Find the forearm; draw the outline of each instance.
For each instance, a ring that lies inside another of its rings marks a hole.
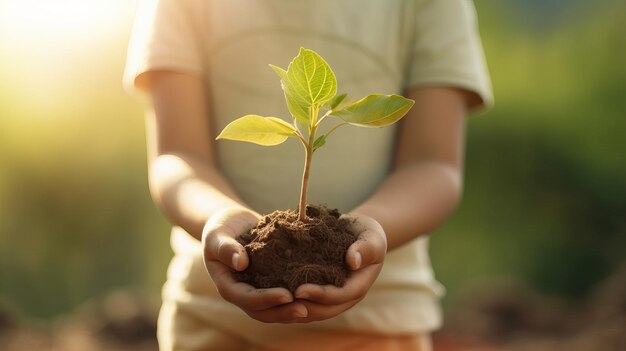
[[[205,222],[217,211],[229,207],[246,207],[221,174],[215,167],[189,155],[177,153],[179,154],[163,154],[156,157],[151,163],[149,169],[150,175],[149,180],[151,193],[155,203],[173,224],[181,227],[196,238],[200,239]]]
[[[453,212],[459,203],[462,192],[462,176],[456,167],[437,161],[424,161],[405,166],[393,172],[390,176],[370,198],[353,211],[372,217],[377,220],[383,227],[387,236],[388,250],[392,250],[421,235],[427,234],[444,222]]]
[[[243,203],[220,172],[214,155],[210,120],[206,98],[207,93],[203,77],[168,71],[154,71],[147,74],[144,80],[153,104],[146,114],[146,133],[148,150],[150,190],[155,203],[174,225],[179,226],[200,240],[205,223],[216,211],[229,207],[244,207]]]
[[[394,170],[375,193],[355,210],[379,221],[387,235],[389,249],[393,249],[419,236],[431,232],[446,220],[456,208],[462,195],[465,122],[468,102],[472,98],[466,92],[451,88],[434,87],[414,89],[406,94],[417,102],[401,123],[398,133],[398,139],[394,163]]]

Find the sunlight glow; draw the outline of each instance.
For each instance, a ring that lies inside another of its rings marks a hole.
[[[6,89],[0,89],[0,96],[5,95],[8,101],[13,101],[24,111],[22,115],[30,118],[52,116],[53,112],[63,111],[63,115],[70,115],[68,107],[75,108],[103,89],[103,82],[112,77],[121,77],[121,62],[125,56],[125,50],[130,32],[135,9],[138,0],[0,0],[0,51],[1,55],[0,72]],[[15,116],[17,111],[13,109]]]
[[[54,46],[64,46],[68,43],[77,44],[76,40],[83,42],[109,34],[114,30],[119,22],[133,7],[134,2],[126,0],[0,0],[0,31],[6,44],[21,46],[40,45],[45,47]]]

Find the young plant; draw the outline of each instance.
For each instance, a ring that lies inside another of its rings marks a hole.
[[[228,124],[217,138],[244,141],[266,146],[280,145],[290,137],[297,138],[305,148],[305,161],[302,179],[298,215],[298,221],[305,221],[308,182],[313,154],[326,143],[327,137],[340,127],[349,124],[362,127],[382,127],[395,123],[405,115],[415,102],[398,95],[387,95],[373,94],[351,104],[344,103],[346,94],[336,95],[337,89],[336,77],[327,62],[314,51],[301,48],[298,55],[293,59],[286,70],[276,66],[270,65],[280,78],[289,111],[293,118],[293,123],[289,123],[279,118],[254,115],[246,115]],[[316,132],[321,123],[328,117],[337,117],[342,121],[323,135],[317,136]]]

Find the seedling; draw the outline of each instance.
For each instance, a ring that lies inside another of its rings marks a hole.
[[[413,105],[415,101],[396,95],[371,94],[351,104],[346,103],[346,95],[337,95],[337,83],[335,75],[328,64],[322,57],[312,50],[301,48],[298,55],[293,59],[286,70],[276,66],[270,65],[280,78],[289,111],[293,118],[293,123],[289,123],[279,118],[250,114],[237,119],[227,125],[217,138],[244,141],[266,146],[280,145],[290,137],[298,138],[305,150],[305,160],[301,186],[298,214],[298,220],[304,222],[306,218],[307,191],[312,159],[315,152],[325,145],[328,138],[335,130],[347,124],[362,127],[382,127],[390,125],[401,119]],[[339,118],[341,122],[324,134],[317,136],[317,130],[321,123],[329,117]]]

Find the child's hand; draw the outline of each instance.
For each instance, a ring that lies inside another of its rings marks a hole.
[[[359,239],[349,247],[346,257],[346,262],[353,272],[344,286],[340,288],[332,285],[325,285],[303,284],[295,291],[296,302],[300,302],[307,308],[308,316],[294,321],[295,322],[307,322],[323,320],[334,317],[350,308],[363,299],[381,271],[387,248],[386,236],[382,227],[377,221],[370,217],[355,213],[351,213],[343,216],[352,220],[357,220],[352,224],[352,229],[359,234]]]
[[[260,218],[258,213],[242,208],[231,208],[219,212],[213,215],[205,225],[202,236],[203,253],[204,263],[220,294],[225,300],[239,307],[251,317],[263,322],[274,322],[287,323],[306,316],[306,310],[302,303],[295,303],[292,294],[285,288],[256,289],[251,285],[236,281],[232,274],[232,269],[243,271],[248,265],[249,260],[244,247],[235,240],[236,237],[246,232],[255,226]]]

